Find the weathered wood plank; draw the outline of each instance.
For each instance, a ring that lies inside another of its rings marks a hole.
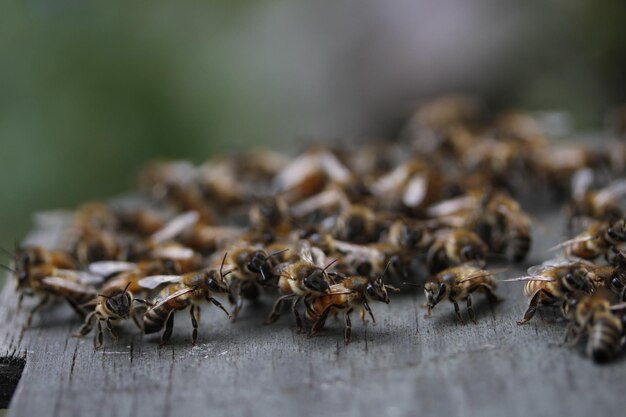
[[[37,318],[32,329],[22,332],[24,314],[15,312],[16,296],[11,284],[6,286],[0,297],[0,357],[25,358],[26,365],[9,410],[8,416],[157,416],[209,414],[223,416],[269,415],[317,416],[341,411],[345,416],[370,415],[405,416],[421,414],[502,416],[557,415],[579,416],[624,414],[621,396],[626,390],[626,369],[623,361],[598,367],[576,350],[559,347],[563,329],[556,312],[542,310],[529,326],[518,327],[514,321],[522,316],[527,301],[521,294],[521,284],[502,284],[497,292],[506,300],[493,308],[476,296],[478,325],[456,323],[451,304],[438,305],[430,319],[423,318],[423,297],[416,292],[394,296],[390,305],[373,305],[377,325],[354,323],[353,344],[344,347],[342,322],[329,321],[328,328],[311,340],[295,333],[291,318],[287,313],[273,326],[260,325],[269,304],[247,305],[239,322],[231,323],[216,308],[204,307],[198,347],[191,348],[189,314],[178,314],[172,344],[158,349],[158,336],[142,336],[130,325],[117,344],[108,340],[104,351],[93,352],[91,338],[76,339],[69,336],[80,324],[65,305],[58,305]],[[540,218],[550,232],[538,237],[528,264],[538,263],[550,256],[546,249],[560,239],[561,218],[555,213]],[[52,245],[60,232],[53,223],[30,237],[31,242]],[[521,275],[527,265],[510,271],[510,276]]]

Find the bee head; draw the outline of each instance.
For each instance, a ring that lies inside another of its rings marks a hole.
[[[424,289],[428,307],[432,308],[442,300],[445,296],[448,290],[447,285],[443,282],[430,281],[425,284]]]
[[[460,252],[461,256],[461,260],[464,262],[471,261],[480,260],[484,258],[484,252],[481,247],[475,245],[469,244],[462,247]]]
[[[16,288],[21,289],[28,287],[28,283],[32,261],[31,257],[28,251],[22,251],[24,252],[17,253],[15,257],[15,269],[14,271],[16,279]]]
[[[269,274],[266,272],[269,272],[268,263],[268,257],[266,253],[262,250],[258,250],[253,252],[249,259],[247,263],[247,267],[251,272],[256,273],[261,275],[263,281],[267,280]]]
[[[330,288],[328,282],[326,273],[321,269],[315,269],[312,273],[303,278],[303,285],[308,289],[318,293],[328,293]]]
[[[133,299],[131,293],[125,289],[125,290],[111,296],[100,295],[106,298],[105,303],[106,308],[113,314],[123,319],[127,319],[130,315]]]
[[[205,274],[203,286],[210,291],[215,292],[228,292],[228,290],[219,276],[220,272],[215,270],[211,270]],[[222,277],[228,274],[233,271],[228,271],[222,274]]]
[[[374,279],[370,279],[366,287],[366,296],[368,299],[383,302],[389,304],[390,300],[388,296],[387,289],[383,281],[383,277],[379,277]]]

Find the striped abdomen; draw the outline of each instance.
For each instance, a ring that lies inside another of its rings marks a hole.
[[[147,334],[155,333],[159,331],[163,328],[170,313],[175,310],[182,310],[188,307],[192,301],[191,293],[187,293],[179,296],[175,293],[163,299],[154,306],[147,310],[143,317],[144,333]],[[169,291],[167,289],[163,291]]]
[[[604,362],[613,358],[621,347],[622,331],[621,321],[608,312],[598,313],[598,316],[590,328],[587,345],[587,353],[595,362]]]

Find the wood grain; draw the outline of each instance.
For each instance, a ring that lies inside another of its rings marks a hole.
[[[543,310],[526,326],[515,325],[523,313],[526,303],[520,283],[501,283],[497,293],[506,300],[492,309],[479,295],[475,297],[478,325],[457,323],[450,303],[438,305],[430,319],[424,319],[423,298],[417,291],[393,296],[391,305],[372,305],[378,323],[363,326],[354,315],[353,344],[344,347],[342,322],[330,319],[325,330],[312,340],[295,333],[291,317],[287,313],[273,326],[260,325],[269,308],[268,302],[245,306],[239,321],[231,324],[215,307],[204,307],[198,347],[190,347],[191,326],[187,312],[178,313],[171,345],[159,349],[157,336],[140,336],[130,324],[117,344],[106,338],[106,349],[94,353],[91,337],[77,339],[69,336],[80,324],[67,306],[58,304],[35,319],[33,328],[22,332],[25,314],[15,310],[16,296],[12,285],[6,285],[0,297],[0,356],[12,360],[25,359],[25,368],[9,409],[8,416],[169,416],[178,415],[253,416],[296,415],[301,417],[340,413],[345,416],[479,415],[483,416],[588,415],[623,415],[622,396],[626,391],[626,370],[623,359],[605,366],[595,365],[578,350],[559,346],[563,329],[557,311]],[[539,216],[546,230],[536,233],[534,249],[527,264],[508,271],[507,276],[521,275],[527,267],[551,256],[546,250],[561,238],[562,221],[556,212]],[[63,227],[63,218],[40,225],[28,242],[53,246]]]

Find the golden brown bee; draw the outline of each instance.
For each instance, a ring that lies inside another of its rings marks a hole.
[[[336,239],[356,243],[369,243],[377,241],[384,226],[377,218],[376,214],[369,207],[357,205],[349,205],[340,212],[332,229],[332,234]]]
[[[495,293],[496,283],[493,277],[493,272],[470,265],[466,264],[446,269],[440,272],[427,282],[424,287],[427,302],[426,305],[428,309],[427,316],[430,316],[433,308],[441,301],[445,299],[449,300],[454,306],[455,312],[460,321],[464,323],[458,303],[460,301],[466,301],[467,309],[470,320],[476,324],[475,313],[472,306],[472,299],[471,294],[478,290],[484,291],[489,301],[493,303],[499,301]]]
[[[287,262],[276,267],[277,271],[276,274],[279,275],[278,288],[283,295],[277,299],[270,314],[266,320],[266,324],[270,324],[279,319],[283,303],[293,298],[291,309],[296,321],[299,333],[303,330],[303,326],[298,309],[298,305],[301,301],[311,297],[319,296],[328,292],[330,280],[327,270],[334,262],[334,261],[324,266],[325,256],[321,251],[317,252],[305,241],[300,243],[297,251],[299,259],[291,262]],[[315,252],[319,255],[317,257],[313,256]]]
[[[491,252],[497,254],[506,253],[508,257],[516,262],[522,261],[529,251],[531,242],[531,221],[529,217],[521,208],[519,203],[503,192],[474,190],[460,197],[443,201],[429,208],[426,213],[437,218],[442,222],[458,227],[462,227],[477,233],[484,242],[488,245]]]
[[[401,220],[396,220],[390,225],[386,240],[387,242],[400,248],[410,251],[419,251],[425,248],[430,237],[429,232],[424,224],[413,221]]]
[[[384,284],[382,277],[372,278],[353,276],[345,279],[340,283],[331,286],[329,292],[312,298],[310,302],[305,300],[306,304],[306,318],[313,323],[308,337],[314,336],[324,325],[329,314],[337,314],[343,310],[345,323],[344,340],[346,344],[350,343],[352,326],[350,316],[355,308],[361,308],[361,318],[364,322],[366,310],[375,324],[375,318],[368,302],[378,301],[389,304],[388,289],[399,291],[394,287]]]
[[[572,257],[593,260],[603,255],[608,259],[616,252],[622,252],[626,246],[626,220],[619,220],[611,223],[605,221],[592,223],[586,230],[572,239],[557,245],[554,249],[564,247],[567,256]]]
[[[269,286],[274,285],[271,281],[275,277],[273,271],[275,264],[272,258],[285,250],[278,251],[268,254],[266,251],[253,246],[245,246],[228,251],[225,258],[225,268],[233,272],[224,276],[224,286],[229,289],[229,299],[235,306],[232,314],[235,321],[243,305],[243,298],[244,294],[248,298],[257,298],[259,295],[259,286]]]
[[[449,267],[459,265],[469,262],[473,262],[482,265],[487,255],[488,249],[486,245],[477,234],[466,229],[460,228],[454,229],[444,229],[436,231],[427,253],[427,264],[432,274]]]
[[[593,182],[593,170],[586,168],[576,172],[572,179],[572,199],[567,208],[568,214],[568,226],[570,230],[574,230],[576,226],[580,225],[584,227],[589,225],[590,222],[597,221],[606,221],[613,222],[622,217],[622,209],[620,203],[620,198],[626,194],[626,181],[622,180],[613,182],[607,186],[599,190],[593,191],[590,188]]]
[[[588,273],[588,264],[583,262],[573,262],[566,259],[548,260],[542,264],[529,268],[527,276],[505,280],[506,281],[525,281],[527,282],[524,288],[525,295],[530,298],[527,309],[524,314],[523,319],[517,322],[518,326],[524,324],[530,320],[534,315],[539,305],[553,305],[564,300],[570,295],[577,291],[583,291],[589,293],[594,290],[593,283],[590,281]]]
[[[96,331],[94,334],[94,349],[99,349],[103,346],[104,340],[104,336],[102,328],[102,322],[104,322],[113,339],[117,341],[117,336],[114,330],[113,326],[119,322],[131,317],[139,329],[143,329],[138,314],[144,312],[148,303],[144,300],[134,298],[132,293],[128,290],[130,283],[121,288],[115,287],[110,287],[102,291],[95,300],[88,304],[95,304],[95,309],[85,317],[85,321],[78,331],[73,335],[76,337],[82,337],[89,333],[92,329],[94,320],[96,325]],[[135,304],[140,302],[141,306]]]
[[[563,342],[574,347],[583,336],[587,336],[586,354],[597,362],[605,362],[614,358],[624,348],[624,330],[621,318],[614,313],[615,310],[626,310],[626,304],[612,305],[612,296],[608,290],[599,290],[592,294],[578,292],[569,297],[563,304],[563,315],[571,321],[567,327]]]
[[[143,330],[145,334],[156,333],[165,327],[161,340],[161,345],[167,343],[171,336],[173,328],[175,312],[190,307],[190,312],[193,330],[192,335],[192,344],[196,345],[198,324],[200,320],[200,302],[205,301],[210,302],[221,309],[230,318],[231,316],[220,302],[212,295],[216,293],[229,293],[229,289],[225,284],[225,279],[233,270],[224,271],[224,262],[221,266],[218,270],[212,269],[190,273],[180,276],[160,276],[146,277],[139,282],[141,286],[151,289],[164,283],[171,284],[162,290],[143,316]]]

